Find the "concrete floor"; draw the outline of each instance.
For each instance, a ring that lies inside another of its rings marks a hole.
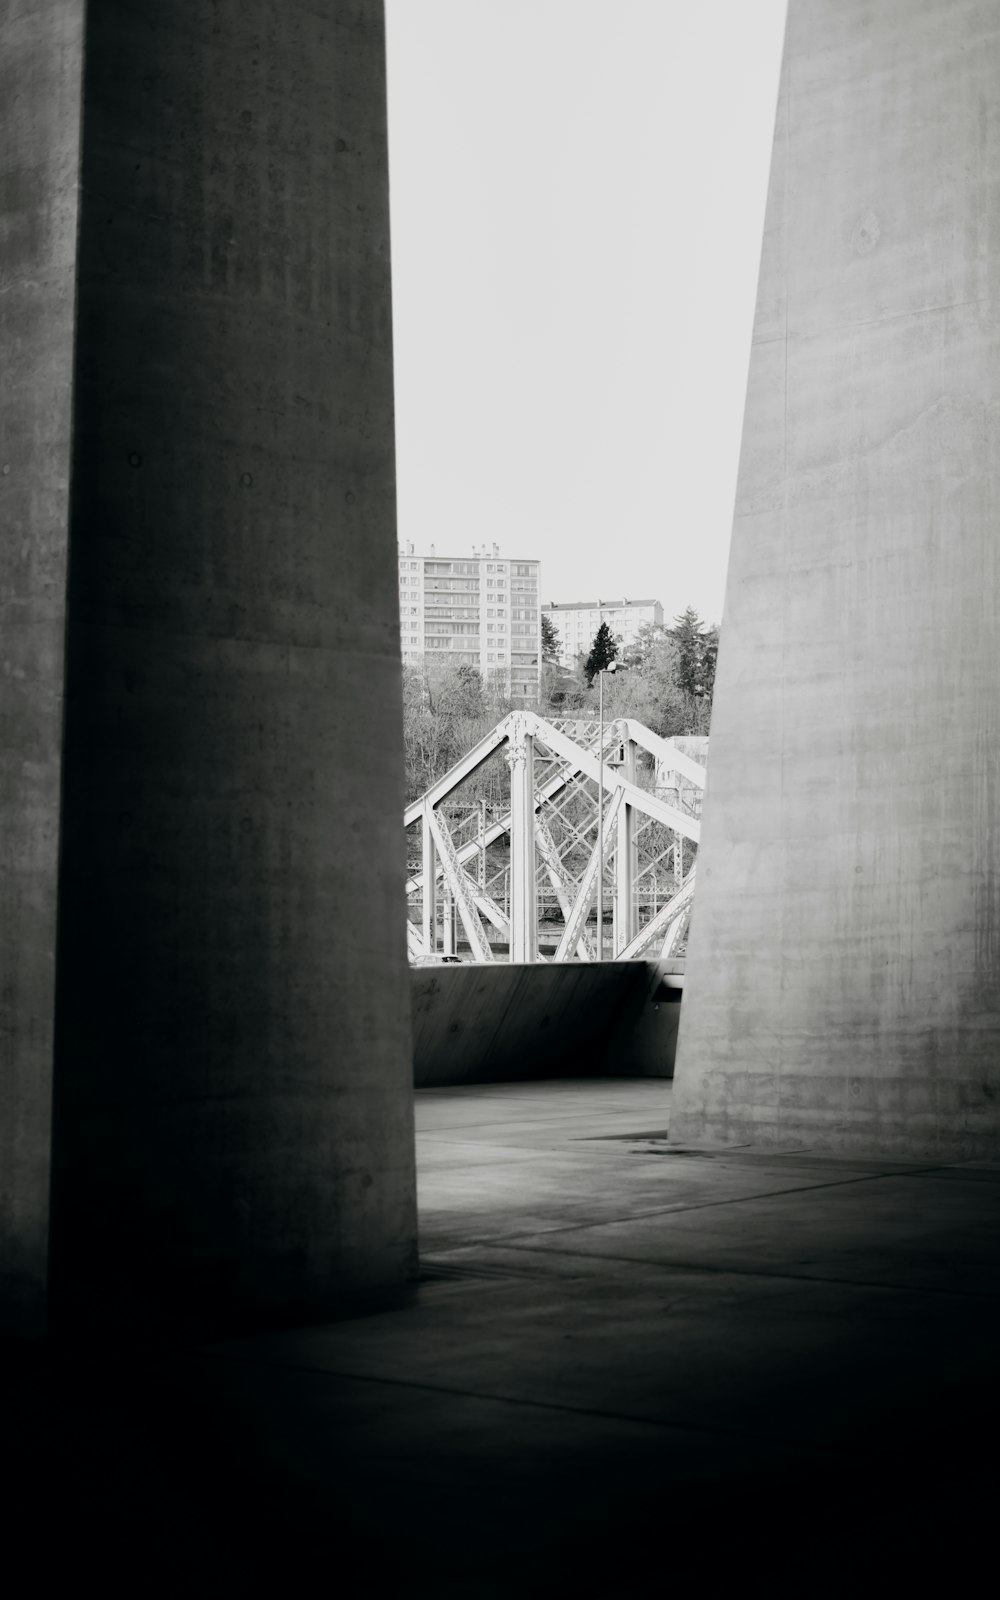
[[[992,1550],[998,1413],[995,1372],[1000,1326],[1000,1167],[834,1158],[808,1152],[667,1148],[670,1083],[591,1081],[424,1091],[417,1097],[424,1281],[407,1305],[329,1325],[231,1342],[181,1358],[122,1349],[20,1385],[5,1413],[23,1426],[22,1464],[63,1507],[76,1551],[113,1587],[137,1559],[175,1581],[270,1585],[290,1594],[313,1586],[306,1569],[319,1564],[326,1594],[646,1596],[679,1581],[818,1593],[866,1580],[956,1583]]]

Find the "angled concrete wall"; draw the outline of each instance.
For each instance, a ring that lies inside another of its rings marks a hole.
[[[411,974],[415,1086],[420,1087],[591,1076],[672,1077],[683,978],[663,973],[657,963],[632,961],[593,963],[461,963],[413,968]]]
[[[12,593],[26,624],[10,657],[18,671],[3,680],[4,839],[16,865],[1,924],[16,1003],[5,1015],[3,1109],[19,1153],[2,1201],[7,1326],[96,1320],[201,1326],[320,1314],[356,1293],[401,1283],[415,1268],[409,981],[404,945],[401,726],[395,552],[392,381],[383,19],[380,0],[206,5],[197,0],[96,0],[3,8],[4,69],[21,91],[4,219],[18,240],[15,314],[3,324],[10,443],[3,560],[22,554]],[[43,307],[31,285],[41,266],[48,275]],[[66,631],[64,736],[60,649]]]
[[[941,0],[791,0],[775,138],[700,855],[675,1088],[674,1135],[968,1156],[1000,1153],[1000,169],[1000,16],[992,5]]]

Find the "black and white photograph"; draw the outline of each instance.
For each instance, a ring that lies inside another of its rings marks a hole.
[[[658,1596],[975,1594],[994,1566],[1000,1340],[1000,0],[0,0],[0,1451],[7,1594],[382,1600],[658,1600]]]

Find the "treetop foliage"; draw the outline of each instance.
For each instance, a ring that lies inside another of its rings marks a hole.
[[[605,670],[618,657],[618,644],[606,622],[601,622],[596,634],[584,668],[588,685],[592,684],[594,677],[600,672]]]
[[[552,619],[547,613],[543,613],[541,619],[541,632],[542,660],[543,664],[555,665],[558,661],[559,637],[558,631]]]
[[[615,659],[628,669],[604,679],[605,718],[632,716],[663,737],[709,733],[719,629],[702,621],[690,606],[667,627],[647,623],[631,646],[624,650],[603,623],[587,656],[580,654],[573,669],[565,669],[546,654],[543,617],[543,655],[540,696],[536,708],[543,717],[593,717],[597,714],[598,687],[593,678]],[[501,671],[483,677],[475,667],[428,655],[421,666],[403,666],[404,735],[406,802],[417,798],[513,709]],[[501,758],[469,780],[469,794],[499,805],[508,794],[506,768]]]
[[[693,608],[689,607],[674,619],[674,625],[668,632],[678,649],[677,681],[683,691],[696,698],[711,697],[714,687],[715,666],[718,648],[718,628],[707,629]]]

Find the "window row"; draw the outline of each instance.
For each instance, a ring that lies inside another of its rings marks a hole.
[[[427,561],[425,565],[425,574],[439,576],[453,574],[478,575],[479,567],[478,562],[446,561]]]

